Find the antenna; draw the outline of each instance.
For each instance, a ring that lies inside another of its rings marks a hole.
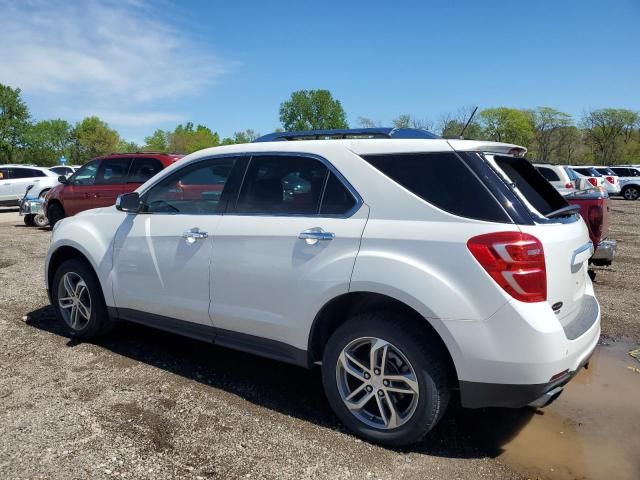
[[[460,133],[459,136],[459,137],[462,141],[464,138],[463,134],[474,117],[477,110],[478,110],[478,106],[475,106],[470,116]]]

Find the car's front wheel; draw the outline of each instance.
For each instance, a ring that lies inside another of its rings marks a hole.
[[[63,262],[56,271],[51,287],[51,297],[58,318],[64,326],[71,337],[88,340],[105,333],[112,327],[113,322],[109,319],[102,291],[97,278],[91,267],[84,261],[77,259],[70,259]]]
[[[25,226],[34,226],[34,214],[24,215],[23,219]]]
[[[63,209],[61,205],[57,203],[51,203],[47,208],[47,216],[49,224],[52,229],[57,222],[63,219],[65,215]]]
[[[428,333],[392,313],[378,312],[356,317],[338,328],[327,344],[323,358],[322,369],[323,383],[328,400],[341,421],[357,435],[374,442],[395,447],[400,447],[416,442],[425,436],[437,423],[445,411],[450,395],[446,366],[439,347]]]

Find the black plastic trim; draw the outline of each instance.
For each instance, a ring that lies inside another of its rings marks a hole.
[[[113,319],[118,319],[133,322],[220,346],[242,351],[256,355],[304,367],[310,368],[308,352],[285,343],[265,338],[218,328],[211,326],[172,318],[132,309],[108,307],[109,316]]]

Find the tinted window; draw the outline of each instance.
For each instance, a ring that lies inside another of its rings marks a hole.
[[[0,180],[4,180],[8,179],[8,170],[6,169],[0,169]]]
[[[232,158],[226,158],[205,161],[185,167],[166,178],[151,188],[144,198],[144,211],[150,213],[210,214],[218,213],[222,210],[221,197],[226,183],[236,160]]]
[[[68,167],[51,167],[49,170],[59,175],[67,175],[72,170]]]
[[[441,153],[392,154],[364,156],[364,159],[393,180],[424,200],[447,212],[464,217],[500,222],[510,222],[509,218],[490,192],[484,185],[456,154],[447,152]]]
[[[30,178],[34,176],[33,174],[34,170],[30,169],[22,168],[12,168],[11,171],[11,175],[13,179],[15,179]]]
[[[249,167],[246,173],[236,208],[236,212],[249,213],[282,214],[317,214],[321,196],[329,169],[319,161],[308,157],[286,156],[256,156],[251,159]]]
[[[145,182],[163,169],[163,165],[158,159],[148,158],[134,158],[131,165],[128,178],[128,183],[143,183]]]
[[[99,162],[94,160],[93,162],[86,164],[79,169],[73,176],[71,181],[73,185],[81,186],[85,186],[94,185]]]
[[[320,214],[333,215],[345,214],[355,206],[356,200],[340,180],[334,173],[330,173],[326,185],[322,200]]]
[[[613,170],[616,175],[623,176],[630,176],[629,169],[625,168],[616,167],[611,169],[612,170]]]
[[[574,170],[583,175],[588,176],[600,177],[602,176],[596,169],[591,167],[585,168],[579,168],[573,167]]]
[[[119,184],[125,184],[127,181],[129,167],[131,163],[131,159],[127,158],[116,158],[103,160],[102,159],[96,179],[96,184],[104,185]]]
[[[549,181],[560,181],[560,179],[556,172],[551,169],[552,168],[542,167],[536,167],[538,171],[542,174],[543,177]]]
[[[597,167],[596,170],[597,171],[601,174],[604,175],[616,175],[610,168],[604,167]]]
[[[496,163],[503,171],[526,199],[535,209],[543,215],[545,215],[568,205],[564,199],[555,189],[550,183],[543,178],[529,162],[522,158],[502,156],[496,155],[494,158]]]

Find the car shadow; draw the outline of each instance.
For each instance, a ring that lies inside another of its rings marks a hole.
[[[257,405],[332,429],[347,432],[332,412],[323,392],[319,368],[309,371],[302,368],[198,341],[132,323],[123,322],[111,335],[93,343],[114,353],[167,371],[206,385],[229,392]],[[454,396],[447,413],[434,430],[422,441],[408,449],[399,451],[454,458],[475,458],[496,457],[503,451],[502,447],[518,434],[535,413],[535,409],[493,409],[471,410],[461,408],[458,399]],[[53,307],[46,306],[27,314],[27,325],[70,339],[66,345],[71,348],[81,343],[69,337],[56,319]]]

